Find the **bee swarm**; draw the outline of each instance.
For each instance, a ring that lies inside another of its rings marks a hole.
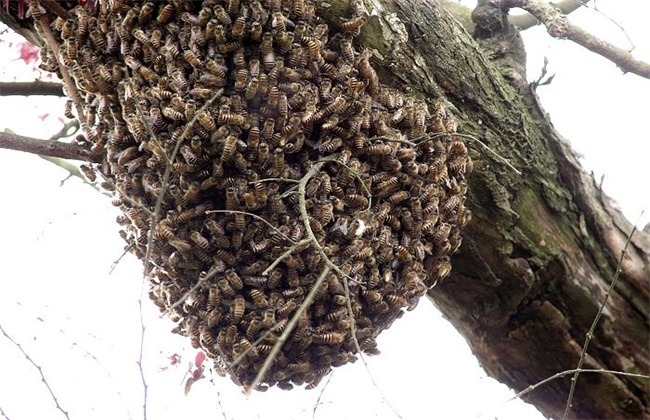
[[[375,338],[451,270],[449,256],[460,247],[460,231],[471,216],[465,207],[466,173],[472,168],[465,145],[455,134],[456,124],[439,102],[430,111],[425,103],[381,85],[370,62],[371,52],[354,50],[352,39],[366,18],[359,12],[334,32],[316,15],[314,3],[307,0],[134,2],[99,0],[96,9],[74,8],[74,19],[53,22],[61,41],[61,58],[85,99],[85,111],[92,148],[105,151],[105,161],[96,168],[116,195],[113,203],[124,211],[118,220],[132,252],[143,260],[149,249],[150,298],[179,325],[176,329],[215,360],[215,365],[243,386],[250,386],[271,348],[327,266],[327,276],[263,379],[260,389],[275,385],[285,389],[305,384],[312,389],[332,368],[356,360],[355,336],[362,351],[377,355]],[[301,202],[321,252],[311,240],[301,213]],[[57,71],[51,51],[45,51],[44,67]],[[154,210],[160,196],[161,208]]]

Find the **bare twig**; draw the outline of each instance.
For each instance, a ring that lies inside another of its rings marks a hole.
[[[631,53],[636,47],[634,43],[623,26],[618,22],[613,19],[605,13],[600,10],[597,5],[595,0],[593,6],[588,4],[591,0],[571,0],[581,5],[598,13],[607,19],[621,31],[626,38],[629,43],[631,47],[629,50]]]
[[[252,383],[245,391],[248,395],[256,388],[270,367],[281,348],[297,324],[300,317],[309,307],[312,303],[315,296],[318,290],[325,280],[330,271],[330,267],[326,265],[306,297],[285,328],[282,334],[272,348]]]
[[[88,139],[92,138],[86,119],[83,107],[83,103],[76,86],[65,65],[60,61],[59,57],[61,57],[59,45],[50,28],[46,15],[44,15],[36,21],[36,26],[43,35],[53,52],[65,86],[67,94],[73,102],[77,115],[85,134]]]
[[[640,219],[643,215],[642,211],[639,218],[632,229],[621,252],[616,269],[614,277],[608,289],[596,315],[587,334],[576,370],[571,380],[571,384],[569,393],[563,416],[563,420],[567,419],[572,407],[572,402],[578,378],[586,358],[587,352],[591,339],[593,338],[594,332],[610,296],[620,276],[622,269],[622,263],[629,245],[636,231]]]
[[[101,162],[101,155],[92,153],[89,149],[76,144],[60,142],[55,140],[43,140],[4,132],[6,133],[0,133],[0,149],[2,148],[25,152],[35,154],[72,160],[79,160],[97,163]]]
[[[112,274],[115,269],[125,255],[132,249],[134,245],[130,245],[126,246],[123,252],[111,265],[108,274]]]
[[[249,216],[261,221],[274,230],[284,239],[294,244],[296,243],[281,232],[278,228],[274,226],[264,218],[255,214],[249,212],[233,210],[210,210],[205,212],[206,214],[215,213],[224,213],[241,214]]]
[[[49,82],[45,82],[38,80],[31,82],[0,82],[0,96],[57,96],[64,97],[63,86],[59,83]]]
[[[66,418],[66,419],[70,420],[68,412],[62,408],[48,381],[44,376],[42,368],[37,364],[34,361],[23,348],[20,344],[13,339],[4,329],[0,324],[0,332],[13,344],[14,344],[25,357],[38,371],[42,381],[46,387],[55,403],[56,407]]]
[[[321,405],[321,401],[325,391],[327,388],[333,376],[334,372],[332,371],[328,376],[328,377],[320,392],[316,402],[314,405],[312,415],[312,420],[315,420],[317,408]]]
[[[113,378],[109,370],[105,367],[103,363],[83,345],[75,341],[71,341],[70,345],[77,348],[85,354],[83,355],[92,359],[99,367],[110,381],[113,382]],[[130,412],[129,408],[125,401],[124,397],[116,386],[115,392],[118,397],[123,402],[127,417],[130,420],[132,420],[132,416]],[[44,324],[45,328],[51,328],[51,326],[46,324],[47,321],[44,319],[42,315],[39,315],[37,319],[40,322]],[[59,327],[58,331],[63,337],[67,337],[70,333]],[[99,339],[91,334],[87,334],[92,338],[97,340]],[[18,305],[22,306],[22,304],[18,301]]]
[[[506,9],[516,7],[522,8],[532,14],[546,26],[548,32],[552,37],[562,39],[568,39],[601,56],[608,59],[614,63],[625,73],[633,73],[645,78],[650,78],[650,64],[636,59],[629,52],[600,39],[579,27],[571,23],[563,13],[549,4],[538,0],[501,0],[496,3],[501,7]]]
[[[602,369],[572,369],[557,373],[529,386],[508,399],[499,404],[498,407],[502,406],[508,403],[524,396],[545,384],[557,379],[562,378],[575,373],[588,373],[611,374],[617,376],[645,379],[650,380],[650,375],[632,373]],[[483,416],[483,414],[479,414],[474,418],[479,418]]]
[[[195,291],[203,284],[207,281],[211,279],[215,275],[216,275],[219,270],[217,268],[213,268],[204,276],[199,276],[197,283],[193,286],[175,302],[163,313],[160,316],[161,319],[164,316],[169,314],[172,310],[179,306]]]
[[[217,402],[220,409],[220,413],[222,416],[224,420],[228,420],[228,418],[226,415],[225,410],[221,401],[221,396],[219,391],[217,389]]]
[[[307,182],[321,169],[324,164],[335,159],[337,155],[330,155],[315,163],[299,182],[298,187],[299,201],[298,205],[306,232],[308,238],[319,253],[325,262],[325,266],[323,270],[300,306],[296,311],[283,332],[269,353],[251,385],[245,390],[248,395],[254,390],[261,381],[273,362],[275,357],[297,324],[300,317],[310,306],[313,302],[314,297],[327,277],[331,270],[343,273],[336,265],[332,263],[321,247],[310,226],[306,206],[305,190]]]
[[[298,248],[307,245],[311,243],[311,239],[304,239],[294,245],[288,249],[282,254],[265,269],[261,274],[265,276],[269,274],[277,265],[294,252],[298,252]]]
[[[169,181],[172,171],[172,165],[181,147],[182,142],[186,139],[192,127],[196,122],[202,111],[206,109],[218,98],[222,95],[224,89],[219,89],[210,100],[207,101],[190,121],[185,126],[177,141],[174,149],[169,157],[169,162],[166,166],[166,169],[161,182],[161,190],[157,198],[154,208],[147,239],[147,248],[145,253],[143,273],[147,274],[152,250],[153,231],[162,206],[163,198],[169,185]]]
[[[11,420],[11,419],[5,412],[2,408],[2,406],[0,406],[0,415],[1,415],[7,420]]]
[[[517,169],[505,158],[500,155],[486,144],[474,136],[468,134],[454,133],[436,133],[434,134],[426,134],[422,136],[412,139],[412,142],[417,145],[426,140],[434,139],[440,137],[444,137],[448,136],[465,138],[474,141],[480,145],[498,160],[502,162],[512,170],[518,175],[522,175],[522,172]]]
[[[145,334],[146,328],[144,324],[142,299],[144,299],[145,290],[144,283],[141,289],[141,295],[138,301],[139,312],[141,331],[141,335],[139,345],[139,353],[137,363],[142,384],[143,388],[143,420],[147,420],[148,396],[148,385],[145,376],[143,366],[144,344]]]
[[[356,325],[353,310],[351,304],[351,296],[350,296],[348,279],[344,278],[343,280],[346,297],[347,310],[349,315],[351,336],[356,349],[372,384],[377,391],[380,397],[387,405],[396,416],[397,418],[402,419],[402,417],[394,407],[390,403],[384,395],[380,388],[377,384],[368,366],[356,336]]]

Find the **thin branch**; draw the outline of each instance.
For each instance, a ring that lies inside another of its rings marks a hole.
[[[522,31],[530,28],[541,23],[536,17],[529,13],[525,13],[518,15],[510,15],[507,20]],[[582,2],[574,0],[562,0],[558,2],[550,2],[549,5],[560,10],[565,15],[567,15],[586,5],[590,0]]]
[[[323,386],[316,402],[314,405],[312,415],[312,420],[315,420],[318,407],[321,405],[321,401],[325,391],[327,388],[333,376],[334,372],[332,371],[328,376],[327,380]]]
[[[281,348],[295,327],[302,313],[306,311],[313,302],[314,297],[330,272],[330,266],[325,266],[319,277],[306,297],[285,328],[282,334],[272,348],[252,383],[245,391],[249,395],[257,386],[262,380],[264,376],[270,367]]]
[[[532,14],[546,26],[548,32],[553,38],[568,39],[585,48],[612,61],[625,73],[633,73],[645,78],[650,78],[650,64],[636,59],[627,51],[600,39],[581,28],[571,23],[562,12],[549,4],[538,0],[495,0],[495,4],[505,9],[516,7],[522,8]]]
[[[348,279],[344,277],[343,281],[346,298],[347,309],[349,315],[351,336],[352,340],[371,382],[373,386],[377,391],[380,397],[397,417],[401,420],[403,419],[399,413],[392,405],[384,395],[374,378],[368,366],[361,349],[356,334],[356,325],[353,310],[351,304],[351,297],[349,287]]]
[[[650,380],[650,375],[632,373],[602,369],[572,369],[557,373],[529,386],[508,399],[499,404],[497,408],[526,395],[543,385],[557,379],[565,377],[568,375],[574,374],[578,372],[583,373],[590,373],[611,374],[617,376],[645,379]],[[479,418],[484,416],[483,414],[479,414],[474,418]]]
[[[63,87],[60,83],[37,81],[31,82],[0,82],[0,96],[57,96],[64,97]]]
[[[71,160],[78,160],[96,163],[101,162],[101,154],[93,154],[90,150],[79,145],[51,140],[44,140],[27,137],[5,132],[0,134],[0,148],[47,156]]]
[[[70,19],[74,17],[55,0],[39,0],[42,6],[43,6],[48,10],[60,17],[64,19]]]
[[[145,292],[144,291],[144,283],[141,289],[141,295],[138,301],[139,312],[141,331],[141,335],[139,345],[139,352],[138,359],[137,363],[142,384],[143,388],[143,420],[147,420],[148,394],[148,385],[145,376],[143,366],[144,342],[146,328],[144,324],[142,299],[143,300]]]
[[[38,371],[42,381],[45,385],[55,403],[56,407],[66,418],[66,419],[70,420],[68,412],[62,408],[51,387],[44,375],[41,367],[34,362],[34,361],[27,353],[20,344],[13,339],[4,329],[0,324],[0,331],[10,342],[16,346],[25,357]]]
[[[59,58],[61,55],[58,41],[56,39],[49,26],[49,23],[46,15],[44,15],[36,21],[37,28],[39,29],[47,42],[53,53],[59,69],[68,95],[73,102],[77,115],[85,134],[88,139],[91,139],[90,131],[88,127],[83,107],[83,102],[75,84],[66,67]]]
[[[636,222],[627,238],[626,242],[622,250],[617,266],[614,277],[608,289],[596,315],[586,336],[581,355],[577,366],[576,371],[571,379],[570,391],[567,400],[563,416],[563,420],[567,419],[572,406],[572,402],[578,378],[582,367],[585,361],[589,345],[608,300],[620,276],[622,269],[623,260],[629,245],[636,231],[638,222]],[[643,212],[640,213],[639,219],[643,216]]]
[[[224,90],[220,88],[209,101],[208,100],[187,124],[178,139],[169,159],[161,183],[161,190],[157,198],[154,208],[147,239],[147,245],[143,265],[143,271],[145,275],[148,274],[151,254],[152,250],[153,234],[162,205],[163,199],[169,185],[169,180],[172,174],[172,165],[181,147],[182,142],[186,139],[192,127],[196,122],[201,112],[210,106],[218,98],[223,94]]]
[[[2,406],[0,406],[0,415],[1,415],[7,420],[11,420],[11,419],[5,412],[2,408]]]

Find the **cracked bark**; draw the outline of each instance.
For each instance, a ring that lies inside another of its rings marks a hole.
[[[383,82],[429,100],[447,99],[460,123],[460,132],[478,137],[524,173],[520,176],[470,142],[475,163],[467,202],[475,216],[466,231],[464,245],[453,260],[454,270],[448,280],[430,292],[429,297],[465,338],[488,374],[518,391],[561,371],[577,366],[585,336],[612,279],[622,247],[632,227],[579,164],[575,154],[556,131],[527,84],[516,59],[488,40],[477,42],[435,2],[416,0],[365,0],[366,9],[373,14],[355,42],[359,46],[374,48],[384,59],[373,61]],[[602,368],[633,373],[650,373],[649,329],[650,269],[650,234],[637,232],[623,262],[623,272],[594,336],[584,368]],[[589,373],[579,377],[571,418],[647,418],[650,414],[650,382],[641,379]],[[548,417],[562,417],[571,379],[563,378],[548,383],[524,397]],[[334,0],[319,11],[333,26],[341,22],[338,16],[349,16],[348,1]],[[517,37],[506,30],[502,42],[517,44]]]

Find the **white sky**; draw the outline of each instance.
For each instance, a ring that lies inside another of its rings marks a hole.
[[[42,369],[61,404],[73,419],[142,419],[142,388],[136,364],[140,330],[138,300],[140,295],[141,264],[131,256],[125,257],[111,276],[108,269],[124,247],[114,220],[118,213],[105,197],[73,178],[60,185],[67,173],[37,157],[4,150],[0,151],[0,196],[3,202],[0,218],[0,325],[19,342]],[[518,401],[500,405],[513,394],[483,373],[464,341],[427,300],[414,311],[407,314],[377,340],[383,355],[365,359],[378,387],[374,388],[361,362],[337,369],[322,396],[315,419],[395,419],[395,415],[381,398],[382,393],[404,419],[436,418],[470,419],[482,414],[484,419],[542,419],[534,408]],[[647,125],[650,82],[632,75],[622,75],[615,66],[566,42],[551,40],[538,27],[526,33],[531,64],[528,77],[535,79],[544,54],[550,58],[550,71],[557,73],[552,85],[540,88],[539,95],[557,127],[585,157],[584,163],[599,176],[605,174],[605,190],[618,200],[627,216],[635,221],[641,209],[650,210],[650,194],[644,193],[647,174],[641,159],[650,155]],[[214,386],[206,379],[195,384],[187,398],[183,394],[182,379],[194,352],[183,338],[170,334],[171,324],[158,319],[152,306],[145,300],[146,333],[144,362],[149,391],[149,419],[203,418],[268,419],[311,419],[322,386],[313,391],[272,391],[246,399],[228,379],[216,378]],[[0,335],[0,406],[10,419],[63,419],[34,369],[10,342]],[[63,113],[62,100],[54,98],[28,99],[1,97],[0,128],[9,128],[23,135],[47,137],[61,128],[55,117],[41,121],[35,115]],[[650,61],[648,28],[634,17],[650,15],[650,5],[644,0],[598,1],[599,8],[616,2],[616,7],[606,14],[621,22],[637,45],[636,52]],[[0,43],[0,61],[4,67],[4,81],[17,71],[19,80],[31,80],[14,51]],[[603,36],[621,37],[615,27],[605,21],[587,22],[598,14],[584,10],[571,18]],[[182,365],[159,372],[172,353],[183,354]]]

